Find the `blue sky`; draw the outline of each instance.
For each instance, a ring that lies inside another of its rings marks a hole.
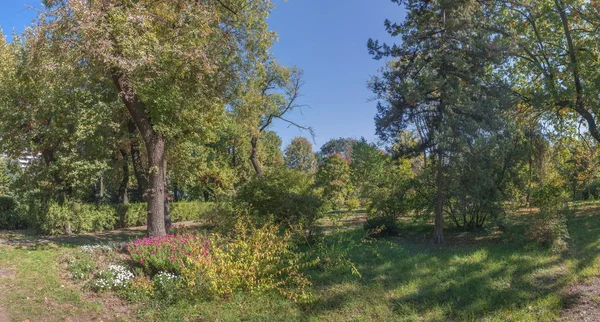
[[[372,60],[367,51],[366,43],[369,38],[390,41],[382,22],[387,18],[400,22],[404,15],[402,9],[388,0],[282,0],[274,0],[276,7],[269,20],[270,28],[279,34],[279,40],[272,49],[279,63],[286,65],[294,65],[304,70],[305,83],[299,103],[310,106],[288,116],[297,123],[313,127],[315,131],[315,151],[331,138],[346,137],[359,138],[363,136],[369,140],[376,141],[373,117],[376,112],[375,103],[368,100],[373,96],[366,86],[367,80],[378,71],[384,62]],[[9,34],[14,30],[19,34],[37,13],[26,6],[40,6],[40,1],[24,0],[3,1],[0,7],[0,24],[5,34]],[[288,128],[282,121],[274,123],[273,129],[282,137],[285,146],[296,136],[305,136],[311,138],[309,134],[294,128]]]

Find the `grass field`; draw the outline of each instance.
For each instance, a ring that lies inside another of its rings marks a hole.
[[[97,294],[88,292],[70,280],[60,260],[78,245],[92,242],[93,237],[53,239],[46,243],[26,234],[0,234],[0,268],[14,271],[16,275],[0,277],[0,309],[14,321],[111,320],[180,321],[480,321],[549,321],[559,319],[562,313],[578,300],[570,291],[575,285],[594,282],[600,274],[600,203],[580,203],[568,217],[569,240],[567,250],[559,253],[532,245],[527,239],[525,233],[531,214],[525,211],[507,217],[504,233],[494,229],[473,233],[447,230],[447,243],[440,247],[430,243],[432,226],[406,221],[401,236],[374,241],[366,239],[362,228],[352,228],[352,224],[359,224],[361,214],[353,214],[343,222],[346,230],[334,230],[326,236],[333,249],[346,254],[361,275],[352,274],[351,265],[342,265],[330,270],[311,269],[306,272],[311,278],[316,299],[312,304],[296,304],[274,294],[256,295],[236,294],[229,300],[197,301],[127,303],[108,293]],[[133,231],[126,235],[101,235],[102,240],[133,238],[137,232]],[[591,299],[600,303],[600,298]]]

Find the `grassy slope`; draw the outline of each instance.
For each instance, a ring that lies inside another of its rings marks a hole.
[[[361,230],[348,230],[328,237],[338,241],[341,249],[353,244],[348,253],[363,277],[350,274],[348,267],[327,271],[314,270],[310,272],[319,301],[309,306],[300,306],[273,295],[256,296],[238,294],[230,301],[196,302],[182,302],[168,306],[150,302],[140,313],[139,319],[146,320],[269,321],[337,321],[460,320],[518,321],[551,320],[559,317],[562,308],[569,300],[565,290],[568,285],[597,277],[600,271],[600,215],[600,204],[581,204],[578,211],[569,220],[570,241],[568,251],[560,254],[528,245],[524,232],[529,214],[511,216],[508,233],[500,234],[488,233],[470,234],[448,231],[448,243],[440,248],[430,244],[431,227],[408,223],[403,237],[363,243]],[[55,320],[67,319],[64,310],[77,309],[71,316],[100,314],[105,308],[100,304],[89,301],[74,287],[60,288],[65,282],[60,279],[57,258],[60,253],[69,250],[64,246],[34,249],[0,246],[0,268],[15,268],[18,272],[17,277],[0,279],[0,287],[9,287],[8,295],[0,298],[0,307],[6,307],[15,320],[31,319],[47,315],[49,307]]]

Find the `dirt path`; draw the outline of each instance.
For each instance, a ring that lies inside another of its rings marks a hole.
[[[600,280],[596,279],[591,281],[573,286],[568,290],[567,295],[569,299],[566,304],[566,307],[562,314],[561,321],[600,321]]]

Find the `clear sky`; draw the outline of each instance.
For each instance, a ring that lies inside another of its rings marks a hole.
[[[383,62],[372,60],[367,51],[366,43],[369,38],[390,41],[382,22],[387,18],[397,22],[403,19],[403,10],[389,0],[288,0],[274,0],[276,7],[269,20],[270,28],[279,34],[279,41],[273,48],[276,59],[283,65],[294,65],[304,70],[305,85],[302,91],[303,95],[299,102],[310,106],[288,116],[299,124],[313,127],[315,131],[315,151],[331,138],[346,137],[360,138],[362,136],[372,141],[376,140],[373,118],[376,112],[375,103],[369,100],[373,94],[366,88],[366,82],[382,66]],[[2,0],[0,4],[0,24],[5,34],[10,34],[13,30],[19,33],[28,25],[36,14],[35,10],[27,9],[27,6],[40,6],[40,0]],[[308,133],[292,128],[280,121],[275,123],[273,128],[282,138],[285,146],[296,136],[311,137]]]

